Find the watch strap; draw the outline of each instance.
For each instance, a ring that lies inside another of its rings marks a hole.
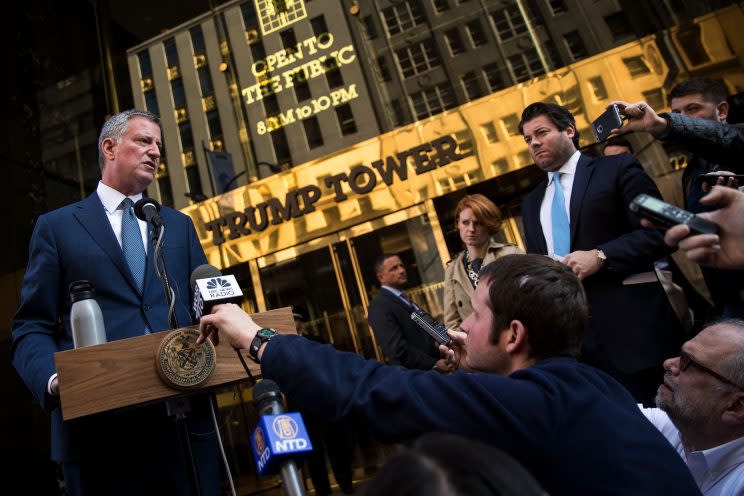
[[[278,334],[274,329],[268,328],[261,328],[256,334],[248,350],[249,357],[256,363],[260,363],[258,356],[258,352],[263,344],[269,341]]]

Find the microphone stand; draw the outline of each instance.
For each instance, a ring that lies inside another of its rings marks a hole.
[[[191,493],[197,496],[201,493],[189,433],[187,421],[187,414],[190,410],[190,399],[186,397],[178,397],[166,400],[166,407],[167,415],[175,418],[179,440],[184,456],[184,461],[188,467]],[[180,327],[175,312],[175,297],[174,292],[170,285],[162,249],[165,231],[164,223],[151,222],[152,226],[153,254],[153,263],[155,271],[163,289],[168,309],[168,318],[170,329],[176,329]]]

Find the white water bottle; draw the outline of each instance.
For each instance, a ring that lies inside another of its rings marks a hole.
[[[107,342],[104,323],[102,313],[100,308],[93,296],[95,290],[90,281],[84,280],[81,280],[71,283],[69,288],[72,304],[70,316],[74,348],[78,348]]]

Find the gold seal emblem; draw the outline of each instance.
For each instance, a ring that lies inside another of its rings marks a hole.
[[[196,345],[196,340],[199,335],[199,331],[192,328],[185,328],[170,332],[162,341],[156,354],[156,368],[163,381],[170,386],[179,389],[189,389],[197,387],[209,378],[215,367],[216,355],[214,347],[211,341],[207,340],[200,345]]]

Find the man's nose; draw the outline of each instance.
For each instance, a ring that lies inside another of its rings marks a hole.
[[[679,374],[680,371],[679,366],[679,357],[673,357],[675,358],[670,358],[664,361],[663,364],[664,369],[671,373],[675,375]]]

